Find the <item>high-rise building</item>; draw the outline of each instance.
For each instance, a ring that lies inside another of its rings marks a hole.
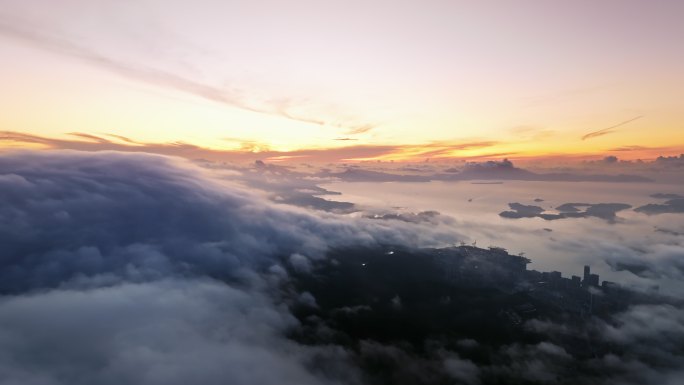
[[[588,286],[598,287],[599,285],[599,275],[595,274],[591,274],[589,275]]]
[[[599,276],[596,274],[592,274],[588,265],[584,265],[584,277],[582,283],[582,287],[587,288],[591,286],[598,287],[599,285]]]
[[[573,275],[572,277],[572,281],[571,286],[575,288],[579,288],[581,285],[581,277]]]

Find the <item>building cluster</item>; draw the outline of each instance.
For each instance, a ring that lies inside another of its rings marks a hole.
[[[584,266],[583,276],[564,277],[559,271],[543,272],[526,269],[531,260],[520,255],[511,255],[505,249],[494,247],[487,249],[470,246],[462,246],[453,248],[435,250],[435,256],[442,261],[447,278],[462,285],[477,287],[495,287],[512,294],[524,292],[531,297],[531,302],[542,303],[548,308],[552,308],[560,312],[582,317],[600,314],[622,308],[632,300],[633,293],[610,281],[600,281],[599,275],[591,272],[590,266]],[[538,310],[531,303],[513,304],[502,309],[502,315],[514,325],[518,325],[526,318],[534,316]]]
[[[548,272],[540,272],[533,270],[527,271],[527,278],[538,286],[545,285],[554,289],[581,289],[598,288],[609,289],[619,287],[616,283],[604,280],[600,285],[599,275],[591,273],[590,266],[585,265],[584,270],[583,277],[574,275],[570,278],[563,277],[561,272],[556,271]]]
[[[516,283],[521,281],[527,271],[526,267],[531,261],[527,258],[521,256],[509,254],[505,249],[496,247],[484,249],[473,246],[461,246],[456,248],[435,249],[435,256],[440,259],[448,280],[476,287],[498,287],[505,290],[514,287]]]
[[[478,283],[489,284],[493,281],[503,284],[510,284],[511,282],[531,284],[536,287],[544,287],[555,290],[601,288],[606,289],[618,287],[615,283],[607,281],[600,282],[598,274],[592,274],[589,266],[584,266],[584,272],[583,277],[574,275],[569,278],[563,277],[561,272],[556,271],[548,272],[541,272],[534,270],[527,270],[527,266],[531,261],[521,255],[511,255],[504,248],[492,247],[485,249],[472,246],[460,246],[462,247],[435,250],[437,255],[443,257],[446,271],[453,278]]]

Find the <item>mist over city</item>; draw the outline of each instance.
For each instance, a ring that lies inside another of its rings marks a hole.
[[[0,269],[0,385],[338,384],[461,384],[676,385],[684,383],[684,40],[684,3],[676,1],[412,1],[218,1],[0,0]]]

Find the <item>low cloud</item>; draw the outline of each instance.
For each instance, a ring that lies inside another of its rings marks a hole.
[[[12,291],[40,287],[53,287],[80,275],[91,276],[107,273],[123,277],[144,279],[166,274],[194,274],[231,276],[243,270],[263,267],[279,256],[299,252],[310,255],[320,255],[329,247],[351,243],[395,243],[416,245],[452,241],[458,237],[450,227],[416,229],[416,225],[400,221],[377,221],[361,218],[355,219],[327,214],[316,215],[285,205],[274,205],[259,194],[209,176],[206,171],[177,159],[142,154],[51,152],[37,153],[25,152],[0,157],[0,197],[3,203],[0,207],[0,237],[5,255],[0,272],[0,289]]]
[[[133,140],[129,138],[111,134],[99,135],[84,133],[71,133],[70,135],[78,139],[62,139],[12,131],[0,131],[0,142],[37,145],[51,149],[63,149],[85,151],[113,151],[140,152],[183,157],[189,159],[203,159],[213,161],[253,162],[258,160],[275,161],[299,159],[309,162],[337,162],[349,160],[361,160],[391,158],[421,158],[440,156],[449,157],[458,155],[458,151],[483,148],[494,146],[496,142],[441,142],[418,145],[361,145],[327,148],[305,149],[286,151],[270,150],[266,144],[229,138],[229,141],[242,143],[242,148],[235,150],[215,150],[183,142],[155,143],[147,143]]]
[[[345,361],[345,352],[303,347],[284,338],[286,331],[297,326],[297,320],[262,294],[238,289],[210,280],[163,280],[137,284],[128,283],[112,286],[83,290],[64,289],[4,298],[0,300],[0,371],[4,383],[32,385],[47,384],[61,385],[98,384],[185,384],[192,383],[215,384],[267,384],[286,383],[309,384],[333,384],[342,382],[311,371],[311,364],[319,355],[336,354],[341,363]],[[353,378],[353,368],[347,368]]]
[[[492,180],[497,181],[507,180],[563,182],[585,182],[589,181],[622,183],[633,182],[651,182],[652,180],[643,176],[622,174],[613,175],[564,172],[539,173],[517,167],[508,159],[479,162],[467,162],[461,167],[448,167],[439,172],[432,169],[420,169],[413,167],[409,169],[405,167],[399,168],[385,168],[377,167],[371,170],[366,167],[348,167],[343,171],[336,171],[326,170],[317,175],[321,177],[334,178],[351,182],[414,182]],[[419,155],[424,156],[432,153],[428,149]],[[411,172],[408,174],[403,174],[398,172]],[[438,152],[447,150],[434,150]]]
[[[186,384],[190,382],[250,384],[288,383],[307,384],[360,384],[359,370],[341,346],[304,346],[287,337],[300,326],[289,310],[294,306],[316,307],[316,299],[311,293],[288,290],[286,266],[306,275],[331,247],[346,245],[402,244],[408,247],[449,244],[460,238],[448,224],[423,224],[390,219],[382,221],[309,211],[269,201],[262,190],[249,189],[226,179],[230,174],[196,167],[184,160],[153,155],[107,152],[22,152],[0,155],[0,241],[3,245],[0,272],[0,372],[3,383],[36,385],[109,384]]]
[[[676,280],[680,280],[684,279],[684,262],[681,257],[684,253],[684,247],[678,244],[658,244],[650,246],[641,252],[628,252],[616,253],[606,258],[606,263],[612,268],[617,271],[628,271],[640,277],[654,279],[667,278]]]
[[[443,246],[463,239],[454,229],[459,222],[437,212],[401,213],[385,212],[344,215],[298,208],[273,198],[292,190],[319,197],[333,194],[289,168],[263,162],[237,167],[207,163],[202,168],[182,159],[154,155],[108,152],[47,151],[10,153],[0,156],[0,293],[0,376],[9,384],[47,385],[116,384],[184,384],[189,382],[251,384],[287,383],[308,384],[436,383],[555,382],[568,377],[577,383],[677,383],[681,378],[681,310],[671,304],[637,305],[602,320],[589,319],[591,329],[578,329],[570,323],[543,328],[544,320],[535,321],[537,337],[492,346],[485,335],[474,336],[456,327],[453,345],[435,333],[437,340],[405,341],[360,339],[350,343],[338,328],[345,323],[361,333],[366,329],[354,327],[354,319],[365,319],[380,330],[408,339],[415,330],[394,325],[411,325],[416,320],[439,324],[439,317],[422,318],[427,305],[439,310],[458,300],[469,301],[477,297],[457,290],[446,297],[427,291],[430,302],[417,297],[413,288],[424,286],[426,269],[443,278],[443,265],[429,267],[422,255],[411,252],[415,246]],[[643,252],[604,241],[599,235],[589,238],[581,250],[602,259],[628,262],[627,257],[645,255],[641,276],[682,279],[681,247],[674,245],[644,246]],[[376,266],[362,254],[329,254],[330,248],[357,246],[389,263],[379,270],[399,286],[378,285],[377,277],[362,278]],[[344,291],[324,291],[326,267],[349,264],[350,275],[338,277]],[[483,310],[475,306],[453,309],[458,317],[466,315],[478,325]],[[620,346],[588,356],[580,354],[589,335],[600,348]],[[348,284],[351,276],[388,295],[377,299],[365,287]],[[370,296],[367,302],[352,302],[347,290]],[[567,204],[566,213],[590,211],[580,204]],[[395,318],[377,319],[371,316],[384,308]],[[650,313],[659,318],[652,328],[644,327]],[[514,205],[520,211],[539,212],[536,206]],[[504,232],[502,226],[485,227],[477,231]],[[498,325],[496,306],[486,321]],[[350,302],[330,305],[339,293]],[[404,245],[393,250],[385,245]]]

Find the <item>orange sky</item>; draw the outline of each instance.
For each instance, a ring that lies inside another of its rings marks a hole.
[[[507,1],[479,3],[455,1],[397,2],[327,2],[301,1],[290,3],[262,0],[239,5],[203,0],[192,6],[159,1],[120,2],[61,0],[35,7],[21,1],[8,0],[0,10],[0,85],[0,147],[144,150],[192,157],[293,159],[334,161],[379,159],[388,160],[456,158],[460,159],[554,157],[579,158],[614,155],[626,160],[684,153],[684,53],[682,49],[684,4],[666,1],[655,5],[634,0],[580,1],[564,4],[528,0],[514,7]]]

